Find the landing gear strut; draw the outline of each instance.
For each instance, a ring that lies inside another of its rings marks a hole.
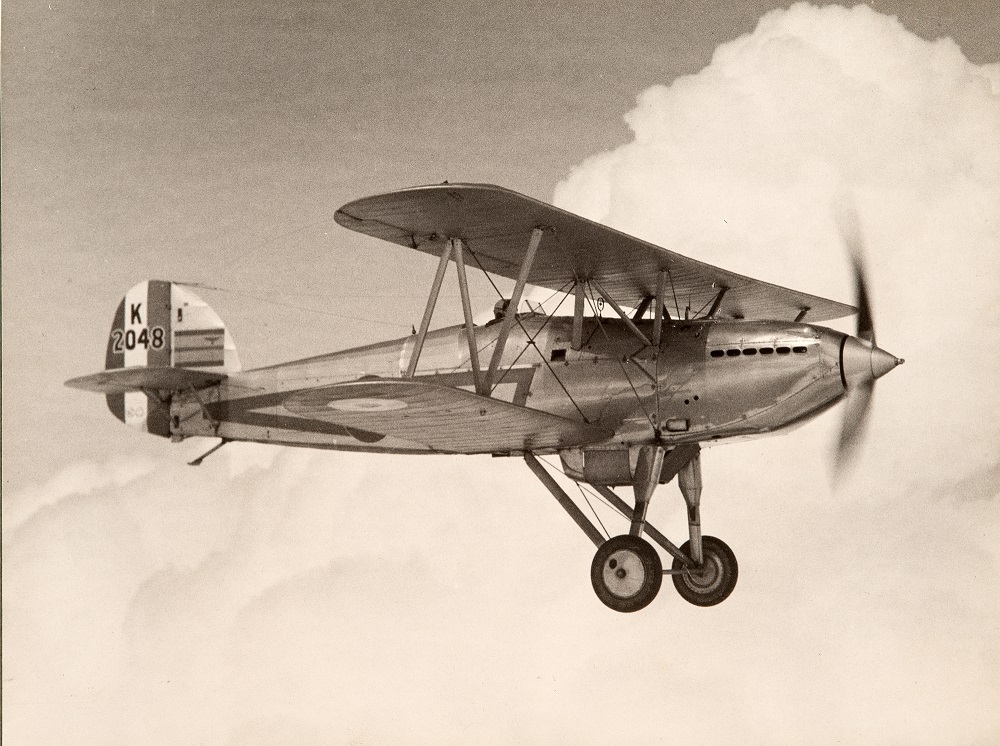
[[[620,612],[634,612],[646,607],[659,592],[664,574],[671,574],[676,591],[689,603],[705,607],[719,604],[733,592],[738,578],[738,565],[732,550],[721,540],[701,534],[700,501],[702,487],[699,446],[693,444],[679,446],[667,452],[662,445],[643,446],[639,451],[633,483],[636,504],[632,508],[607,486],[592,485],[612,505],[631,518],[630,532],[604,541],[603,536],[529,451],[524,456],[526,463],[598,548],[591,566],[591,581],[598,598],[608,607]],[[679,549],[645,520],[648,504],[658,483],[669,481],[676,475],[687,506],[689,538]],[[663,570],[659,555],[651,544],[642,537],[643,532],[673,557],[671,569]]]

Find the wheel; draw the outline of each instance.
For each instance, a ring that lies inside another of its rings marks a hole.
[[[685,563],[675,557],[672,566],[672,577],[676,590],[687,601],[698,606],[706,607],[718,604],[727,598],[735,588],[738,577],[738,565],[734,553],[725,543],[715,537],[706,536],[702,537],[703,562],[701,567],[686,569]],[[689,556],[690,541],[683,544],[680,548],[683,553]]]
[[[591,570],[592,584],[599,599],[608,607],[619,612],[635,612],[647,606],[656,596],[662,583],[662,563],[655,549],[646,540],[630,535],[621,535],[610,539],[600,546],[593,559]]]

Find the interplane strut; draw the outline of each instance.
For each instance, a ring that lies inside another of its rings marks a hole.
[[[536,227],[533,231],[526,254],[523,259],[518,277],[511,297],[508,302],[491,360],[484,385],[486,392],[492,392],[496,375],[506,344],[507,339],[515,321],[519,303],[544,232],[542,228]]]
[[[470,360],[476,392],[481,395],[486,395],[487,393],[480,366],[476,340],[464,258],[464,246],[461,239],[452,239],[454,250],[457,274],[463,309],[466,333],[470,355]]]
[[[449,240],[441,256],[422,319],[421,325],[409,362],[406,374],[406,378],[413,378],[416,370],[419,359],[427,334],[453,247],[453,242]]]

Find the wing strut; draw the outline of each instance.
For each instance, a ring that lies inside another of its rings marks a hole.
[[[491,392],[494,384],[494,380],[504,351],[509,333],[516,319],[518,306],[544,232],[543,228],[535,227],[532,233],[528,248],[522,262],[514,290],[505,310],[504,318],[497,339],[484,385],[485,392]],[[447,262],[447,253],[442,259]]]
[[[583,333],[583,324],[585,297],[585,289],[583,283],[577,280],[574,287],[575,300],[572,335],[572,350],[579,351],[583,345],[582,337]]]
[[[461,239],[453,239],[456,269],[461,297],[472,370],[476,392],[482,396],[488,393],[483,381],[474,329],[473,319],[464,258],[464,246]]]
[[[653,338],[652,343],[659,350],[661,340],[664,309],[666,280],[666,272],[661,270],[657,275],[657,289],[655,301],[656,305],[655,309],[653,333]]]
[[[722,286],[713,303],[706,317],[715,319],[721,306],[722,301],[729,288],[726,286]]]
[[[407,369],[406,378],[413,378],[436,304],[453,247],[452,241],[448,240],[442,253],[425,309],[420,328]]]
[[[624,311],[611,295],[607,293],[601,285],[596,280],[592,279],[590,283],[621,318],[629,330],[647,347],[652,345],[651,341],[638,328],[629,316]]]

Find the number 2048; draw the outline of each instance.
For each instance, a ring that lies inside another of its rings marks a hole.
[[[126,350],[133,350],[139,347],[150,349],[160,349],[164,347],[165,341],[165,330],[161,327],[157,326],[150,329],[142,328],[137,334],[135,329],[124,330],[114,329],[111,336],[113,353],[119,354]]]

